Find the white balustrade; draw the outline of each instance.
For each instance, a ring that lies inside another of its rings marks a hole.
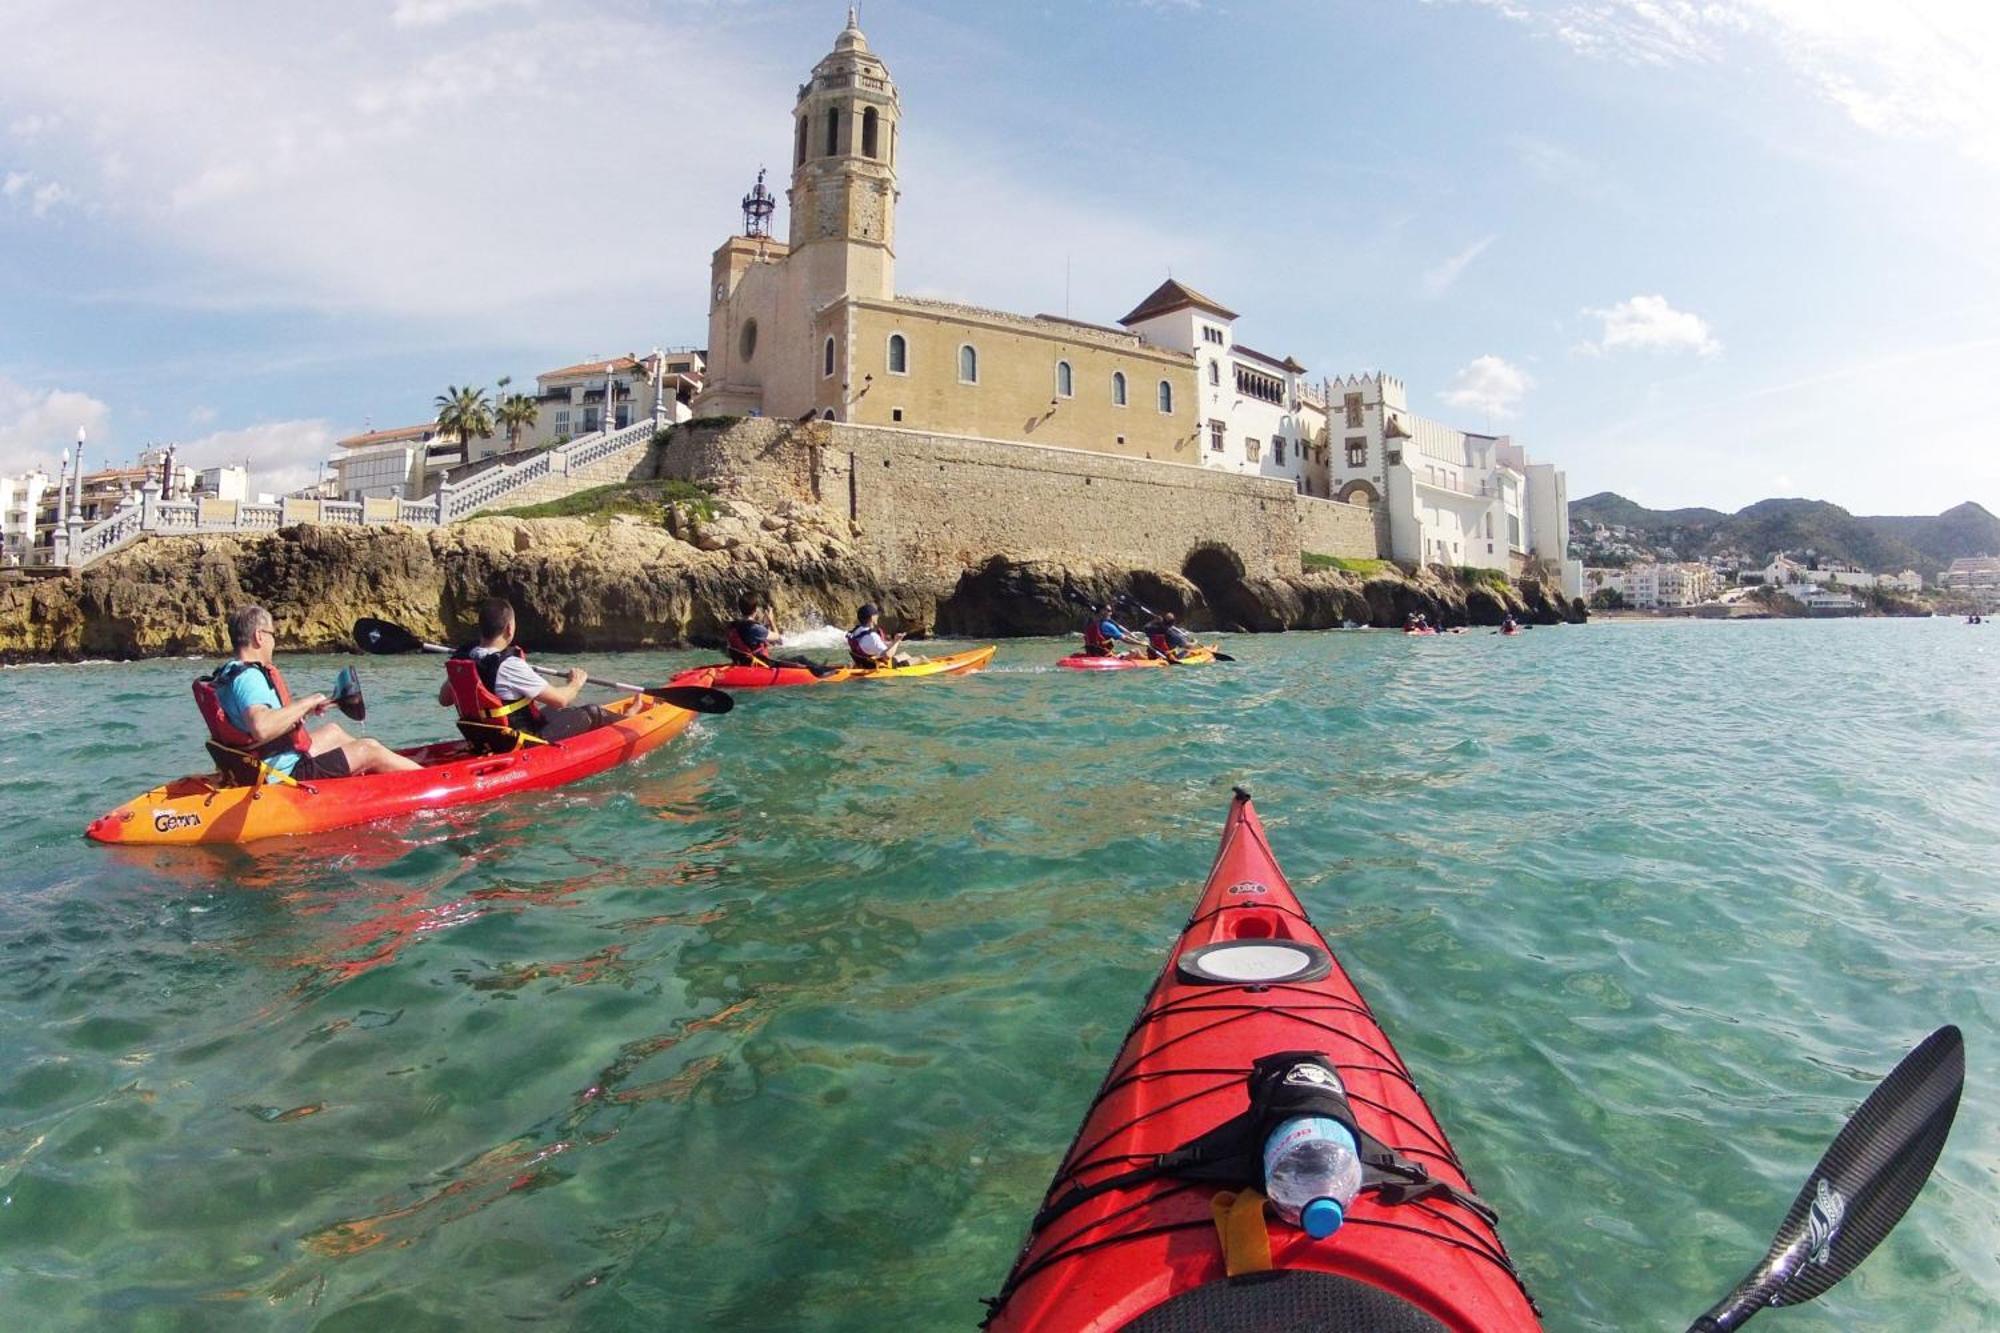
[[[397,501],[395,522],[419,526],[438,526],[471,516],[537,481],[571,476],[626,449],[649,443],[658,427],[651,418],[643,418],[620,430],[597,432],[515,463],[501,463],[443,488],[431,499]],[[161,500],[156,488],[78,534],[68,560],[76,569],[148,533],[176,534],[209,531],[273,531],[284,524],[284,506],[280,503],[238,502],[226,522],[213,513],[205,523],[201,502]],[[365,505],[354,502],[328,500],[318,503],[318,521],[327,525],[363,526]]]

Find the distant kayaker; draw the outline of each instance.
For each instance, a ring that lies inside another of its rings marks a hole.
[[[1517,632],[1521,628],[1512,613],[1508,612],[1504,616],[1500,626],[1500,632],[1510,634]]]
[[[1178,625],[1176,614],[1172,612],[1163,612],[1147,625],[1146,632],[1150,647],[1156,655],[1172,660],[1178,660],[1190,650],[1197,646],[1195,640]]]
[[[295,702],[273,661],[276,639],[274,619],[262,606],[250,605],[235,612],[227,622],[234,657],[197,686],[196,694],[213,739],[220,746],[256,759],[268,782],[325,780],[352,775],[413,770],[421,766],[372,738],[355,738],[334,722],[309,731],[305,720],[323,714],[334,702],[318,692]]]
[[[845,634],[851,657],[857,667],[870,670],[914,664],[914,658],[896,653],[905,636],[900,634],[892,640],[884,638],[879,625],[879,608],[871,603],[860,606],[857,611],[857,624]]]
[[[589,679],[581,668],[569,668],[565,685],[553,685],[529,665],[524,651],[514,644],[517,627],[515,610],[505,598],[492,597],[481,605],[477,640],[457,650],[447,662],[447,679],[437,695],[440,705],[457,707],[462,719],[531,734],[549,742],[568,739],[616,720],[615,716],[596,704],[576,705],[574,699]],[[450,662],[471,662],[472,672],[453,669]]]
[[[1085,644],[1082,656],[1117,656],[1116,645],[1124,642],[1149,647],[1145,638],[1123,627],[1115,618],[1112,604],[1104,603],[1098,606],[1084,630]]]
[[[820,677],[838,669],[800,656],[778,657],[769,652],[771,647],[783,645],[783,638],[771,627],[769,613],[755,594],[745,594],[738,600],[739,618],[728,623],[725,629],[725,648],[732,663],[737,665],[777,667],[788,666],[808,670]]]

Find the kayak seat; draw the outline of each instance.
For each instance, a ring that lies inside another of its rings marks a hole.
[[[1451,1333],[1446,1325],[1400,1297],[1353,1278],[1307,1270],[1281,1270],[1259,1275],[1210,1282],[1156,1306],[1124,1326],[1123,1333],[1292,1333]]]
[[[223,781],[223,787],[254,787],[273,780],[285,785],[291,785],[294,781],[280,770],[273,768],[253,753],[242,751],[210,740],[204,744]]]
[[[544,745],[550,743],[540,736],[499,723],[461,719],[457,723],[460,733],[473,753],[485,755],[507,753],[533,745]]]

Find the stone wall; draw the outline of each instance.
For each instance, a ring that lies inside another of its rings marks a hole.
[[[1295,505],[1298,523],[1298,542],[1302,552],[1353,559],[1386,558],[1390,546],[1386,510],[1303,496],[1297,498]]]
[[[1025,561],[1092,562],[1181,573],[1197,549],[1227,547],[1250,578],[1299,575],[1302,551],[1364,559],[1386,554],[1386,535],[1370,509],[1303,497],[1283,482],[1182,465],[1058,448],[875,427],[753,419],[678,428],[658,463],[663,476],[704,482],[768,508],[786,500],[815,504],[829,517],[847,521],[854,544],[892,582],[951,576],[996,556]]]

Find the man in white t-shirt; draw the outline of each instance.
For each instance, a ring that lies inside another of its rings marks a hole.
[[[885,638],[879,626],[879,610],[873,603],[862,605],[857,612],[857,625],[846,634],[852,661],[863,670],[912,665],[913,658],[897,652],[905,636],[899,635],[892,640]]]
[[[474,661],[482,684],[505,704],[526,700],[528,706],[510,716],[510,724],[550,741],[564,740],[617,719],[598,705],[574,705],[576,696],[588,681],[587,672],[571,667],[564,685],[551,684],[532,667],[521,650],[513,645],[516,629],[515,611],[506,599],[494,597],[481,605],[478,641],[453,655]],[[459,703],[449,679],[439,692],[440,705],[453,706]]]

